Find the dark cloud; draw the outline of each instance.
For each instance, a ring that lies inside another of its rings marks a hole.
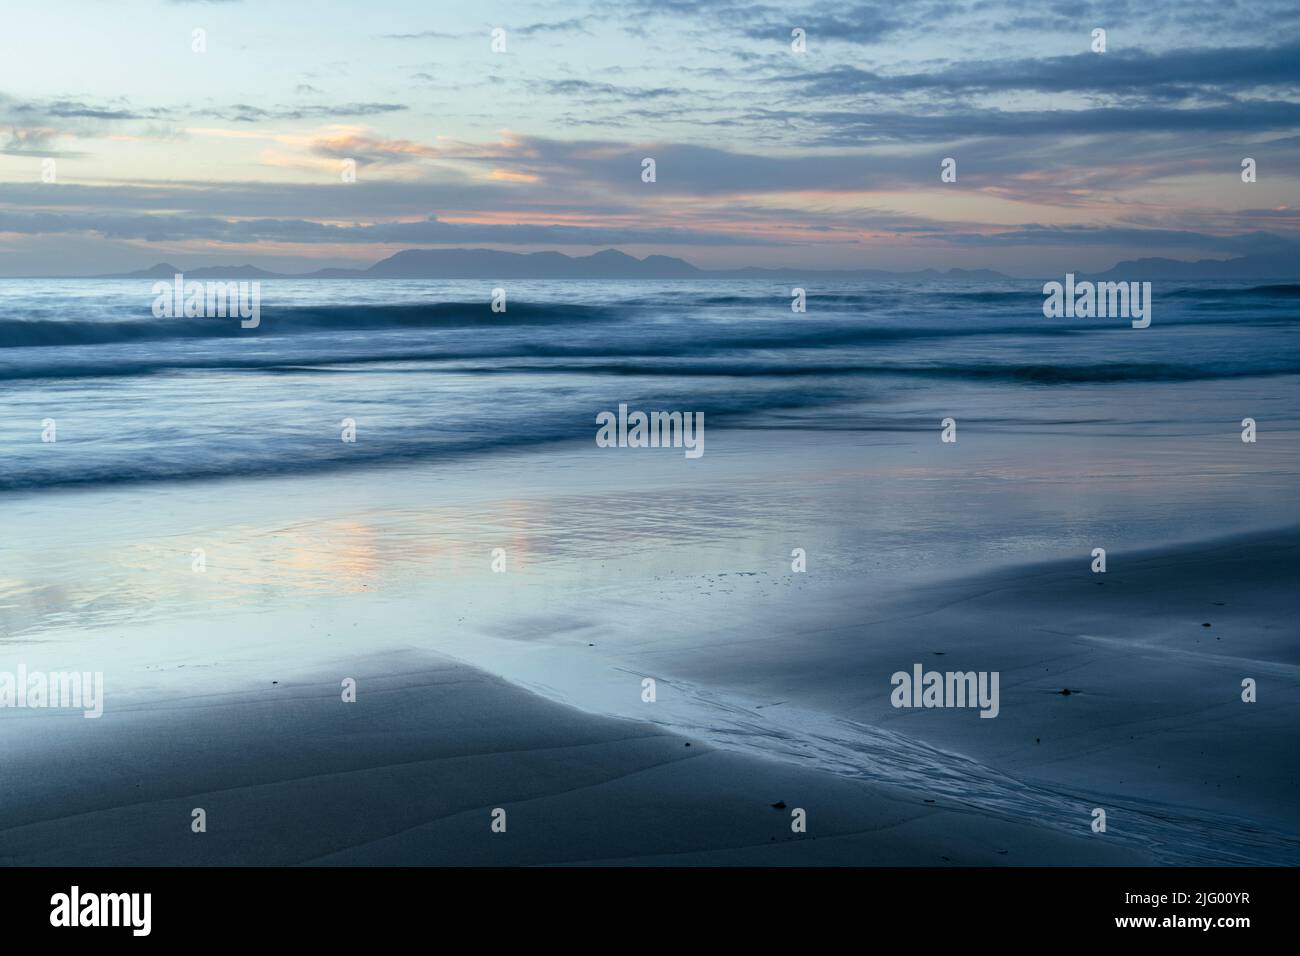
[[[925,112],[897,111],[770,110],[749,114],[751,123],[777,124],[781,128],[803,134],[803,141],[811,145],[846,147],[897,142],[912,143],[942,143],[977,137],[1025,137],[1101,135],[1128,136],[1147,133],[1197,133],[1246,134],[1289,130],[1300,126],[1300,102],[1285,100],[1251,100],[1209,108],[1147,106],[1141,107],[1101,107],[1088,109],[1014,110],[975,108]]]
[[[0,116],[25,123],[88,120],[121,122],[208,117],[234,122],[251,123],[270,120],[275,121],[372,116],[408,110],[406,104],[379,102],[348,102],[305,105],[261,107],[246,103],[212,106],[141,107],[115,103],[96,103],[72,99],[59,99],[43,101],[18,101],[0,94]]]
[[[611,98],[639,100],[682,96],[689,92],[678,88],[664,87],[641,88],[577,79],[564,79],[545,82],[544,89],[549,95]]]
[[[790,44],[792,28],[804,29],[809,46],[830,42],[846,42],[860,45],[881,42],[903,28],[904,20],[894,12],[903,5],[894,5],[887,8],[881,4],[858,4],[836,10],[833,4],[829,9],[804,12],[764,9],[759,23],[747,16],[742,22],[744,34],[754,39],[770,40],[783,44]]]
[[[479,36],[487,37],[491,34],[491,30],[499,27],[506,30],[507,37],[512,34],[529,37],[551,33],[575,33],[590,34],[588,26],[592,18],[583,16],[557,21],[540,21],[514,27],[507,22],[497,23],[480,31],[470,32],[450,33],[436,30],[429,30],[405,33],[393,33],[380,35],[381,39],[405,41],[444,40],[462,40]]]
[[[562,33],[575,32],[589,34],[588,24],[591,18],[587,17],[574,17],[562,21],[546,22],[536,22],[520,27],[508,28],[508,32],[513,32],[526,36],[530,36],[551,33]]]
[[[646,32],[637,22],[644,18],[669,18],[696,31],[735,33],[748,39],[789,47],[792,29],[803,28],[810,44],[829,43],[873,44],[889,38],[922,13],[933,9],[932,3],[886,4],[802,3],[791,6],[760,3],[742,0],[613,0],[594,7],[601,18],[630,26],[630,32]]]
[[[275,121],[370,116],[403,111],[408,108],[405,104],[355,102],[351,103],[324,104],[307,106],[262,108],[247,104],[234,104],[228,107],[199,111],[193,115],[208,116],[233,122],[252,123],[270,120]]]
[[[94,104],[78,100],[60,99],[46,102],[10,102],[6,110],[11,116],[58,119],[87,119],[120,121],[131,120],[146,120],[164,118],[171,115],[171,111],[162,108],[138,109],[106,104]],[[0,100],[0,107],[5,104]]]
[[[1300,87],[1300,42],[1291,42],[1279,45],[1175,50],[1159,53],[1133,49],[1101,53],[1083,52],[1068,56],[954,63],[929,72],[884,74],[845,64],[812,74],[786,78],[806,96],[823,97],[874,95],[884,97],[939,90],[950,96],[1018,91],[1093,94],[1137,94],[1151,98],[1187,97],[1207,90],[1228,96],[1272,86],[1291,88]]]

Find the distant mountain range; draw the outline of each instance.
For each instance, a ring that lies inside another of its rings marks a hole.
[[[654,255],[639,259],[611,248],[588,256],[573,257],[556,252],[518,253],[484,249],[406,249],[363,269],[330,268],[302,274],[274,273],[250,265],[205,267],[182,270],[166,262],[141,271],[92,278],[170,279],[180,271],[192,279],[333,279],[350,278],[425,279],[761,279],[798,281],[810,278],[845,280],[878,279],[973,280],[1010,280],[1010,276],[991,270],[933,269],[905,272],[874,269],[846,270],[821,270],[801,268],[749,268],[726,270],[705,270],[677,257]],[[1170,280],[1300,280],[1300,256],[1256,256],[1219,260],[1184,261],[1165,258],[1147,258],[1123,261],[1103,273],[1076,273],[1092,279],[1153,281]]]
[[[1106,272],[1088,276],[1093,279],[1154,281],[1167,280],[1295,280],[1300,278],[1300,254],[1285,255],[1253,255],[1224,260],[1205,260],[1187,261],[1156,257],[1122,261]]]
[[[303,274],[274,273],[250,265],[204,267],[182,270],[166,262],[137,272],[98,276],[93,278],[170,279],[179,272],[192,279],[263,279],[286,278],[311,279],[364,278],[410,279],[711,279],[727,278],[788,279],[810,276],[839,279],[888,278],[961,279],[1007,279],[1005,275],[988,270],[964,270],[897,272],[882,270],[831,270],[746,268],[737,270],[704,270],[676,257],[653,255],[640,259],[612,249],[581,257],[572,257],[557,252],[517,253],[485,249],[415,249],[399,252],[364,269],[325,269]]]

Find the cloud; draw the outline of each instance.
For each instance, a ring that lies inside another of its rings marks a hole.
[[[507,22],[499,22],[490,27],[477,31],[448,32],[436,30],[427,30],[414,32],[382,34],[379,38],[386,40],[409,41],[442,40],[463,40],[475,37],[489,37],[492,29],[499,27],[506,30],[507,37],[512,34],[527,37],[549,34],[573,33],[590,34],[588,26],[592,18],[585,16],[580,16],[558,21],[542,21],[529,23],[521,26],[512,26]]]
[[[387,34],[380,35],[380,39],[397,40],[454,39],[461,38],[467,34],[455,34],[431,30],[411,33]]]
[[[354,102],[290,107],[276,107],[264,108],[242,103],[223,108],[197,111],[194,115],[214,117],[232,122],[253,123],[268,121],[276,121],[347,117],[372,116],[403,111],[409,108],[403,104],[368,102]]]
[[[435,158],[441,154],[437,148],[404,139],[387,139],[354,131],[343,131],[316,137],[310,144],[310,151],[318,156],[340,159],[353,159],[360,165],[409,162],[414,160]]]
[[[0,94],[0,115],[12,121],[41,122],[76,120],[90,120],[120,122],[147,121],[185,117],[213,117],[233,122],[250,123],[383,115],[408,110],[405,104],[386,102],[347,102],[285,106],[258,106],[247,103],[238,103],[222,106],[133,107],[122,102],[96,103],[73,99],[18,101]]]
[[[134,109],[123,106],[112,106],[108,104],[94,104],[79,100],[59,99],[45,102],[0,102],[11,117],[30,117],[60,119],[87,119],[121,121],[158,119],[172,115],[169,110],[159,108],[147,109]]]
[[[591,17],[573,17],[562,21],[538,22],[515,28],[511,31],[524,36],[531,36],[549,33],[562,33],[575,32],[589,34],[588,25]]]
[[[874,95],[886,97],[909,93],[942,91],[946,97],[1014,91],[1030,91],[1042,93],[1139,94],[1147,99],[1184,98],[1208,91],[1227,96],[1274,85],[1292,89],[1300,85],[1300,43],[1290,42],[1281,45],[1170,50],[1159,54],[1132,48],[1099,54],[1087,52],[1064,56],[953,63],[930,72],[883,74],[847,64],[785,80],[801,89],[804,96],[831,97]]]
[[[571,78],[558,80],[546,81],[544,88],[549,95],[560,96],[575,96],[587,99],[596,97],[603,98],[641,100],[683,96],[687,92],[679,88],[669,87],[633,87]]]
[[[1100,135],[1127,136],[1160,133],[1216,133],[1234,135],[1286,131],[1300,127],[1300,103],[1289,100],[1248,100],[1225,106],[1204,108],[1147,106],[1133,107],[1102,107],[1087,109],[1006,110],[998,108],[971,108],[934,112],[851,110],[768,110],[750,117],[750,122],[781,123],[791,130],[805,133],[804,142],[821,147],[894,143],[949,143],[976,137],[1020,138]],[[1113,155],[1113,147],[1103,151]]]
[[[895,14],[896,6],[887,12],[880,4],[857,4],[850,7],[834,10],[799,13],[760,8],[757,24],[751,15],[742,19],[744,33],[751,38],[769,40],[786,44],[790,42],[792,28],[804,29],[809,43],[849,43],[861,45],[882,42],[904,27],[904,20]]]
[[[803,4],[797,7],[778,6],[743,0],[614,0],[596,7],[605,16],[616,19],[638,19],[648,17],[670,18],[678,22],[696,20],[704,28],[730,27],[751,38],[789,44],[792,28],[803,28],[812,42],[873,43],[900,29],[908,22],[903,12],[905,5],[896,5],[887,11],[881,4],[858,3],[847,6],[841,3]],[[929,11],[931,4],[914,4]]]
[[[82,152],[56,150],[51,146],[59,137],[67,136],[63,131],[46,128],[15,128],[10,130],[8,139],[0,150],[0,154],[41,158],[78,158],[88,155]]]

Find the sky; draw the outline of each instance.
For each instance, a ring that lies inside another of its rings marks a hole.
[[[0,0],[0,276],[88,274],[139,269],[164,261],[182,267],[249,263],[282,272],[368,264],[404,248],[457,247],[678,255],[702,267],[989,268],[1027,277],[1097,270],[1140,255],[1193,259],[1300,252],[1300,2],[1222,0],[1061,2],[743,3],[732,0],[598,0],[558,3],[414,0]],[[1241,181],[1245,157],[1256,160],[1256,182]],[[955,159],[956,182],[940,180],[945,158]],[[642,181],[645,158],[655,160],[655,182]],[[1094,52],[1096,29],[1105,30],[1105,52]]]

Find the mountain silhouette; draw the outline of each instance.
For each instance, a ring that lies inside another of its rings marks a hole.
[[[823,270],[793,267],[706,270],[674,256],[652,255],[640,259],[612,248],[587,256],[573,257],[557,252],[516,253],[496,250],[455,248],[451,249],[413,249],[401,251],[366,268],[327,268],[303,274],[274,273],[249,265],[196,267],[185,271],[165,262],[136,272],[96,276],[92,278],[171,279],[179,272],[189,279],[252,279],[269,278],[331,279],[350,278],[507,280],[512,279],[759,279],[799,281],[817,279],[1007,279],[1005,275],[991,270],[929,269],[907,272],[872,269]]]

